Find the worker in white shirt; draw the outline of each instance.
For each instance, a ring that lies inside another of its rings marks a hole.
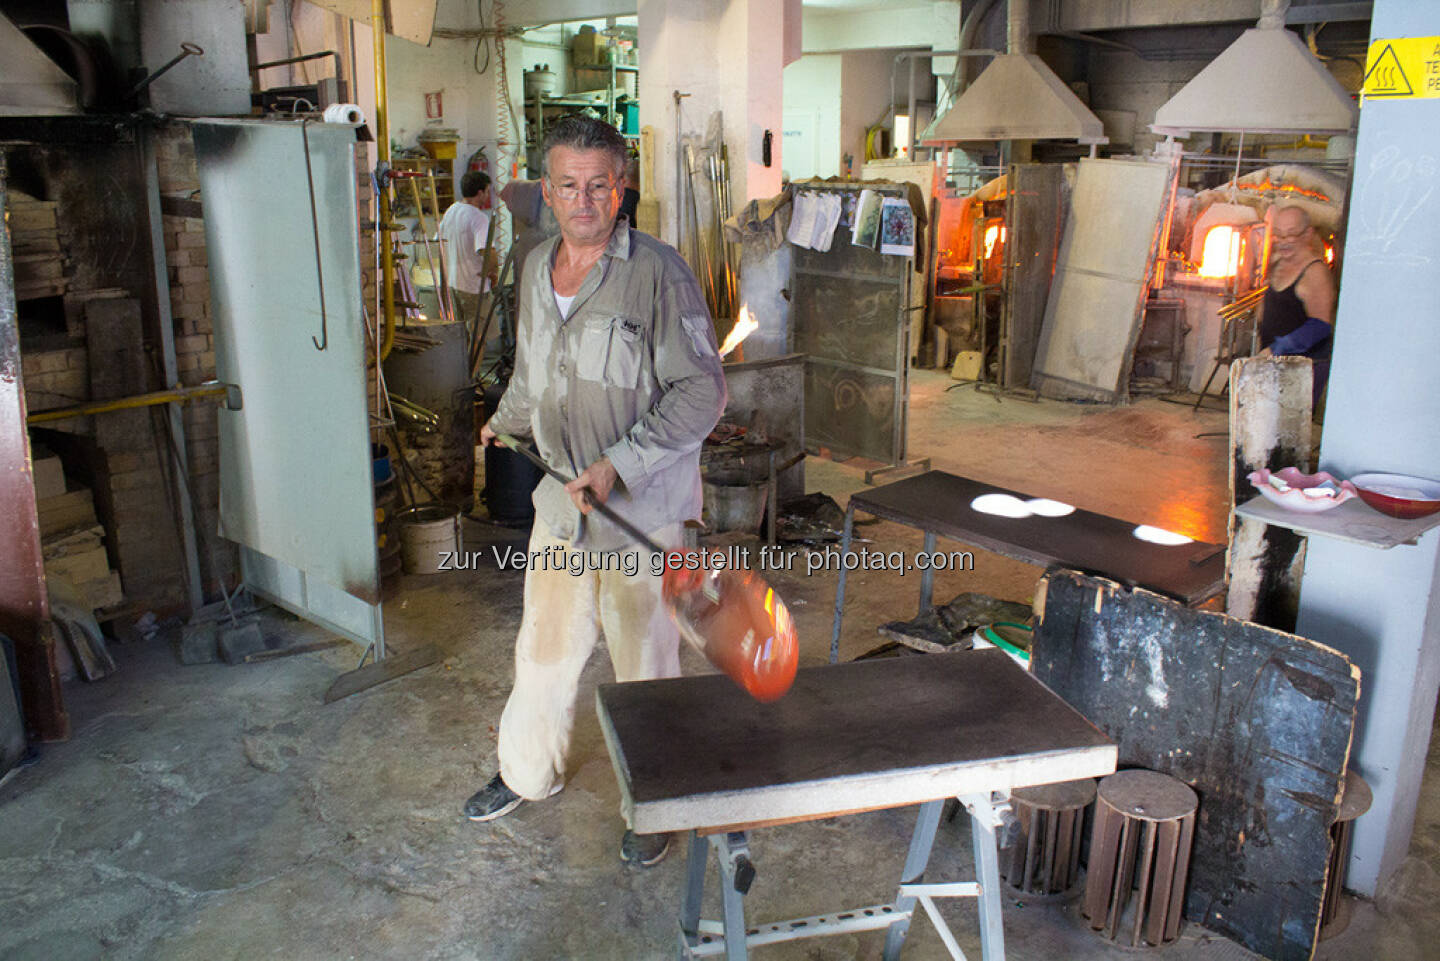
[[[440,222],[439,233],[444,249],[447,278],[455,319],[464,322],[469,329],[482,322],[488,307],[489,293],[498,273],[498,260],[493,251],[493,219],[488,210],[490,178],[485,172],[471,171],[463,176],[460,183],[462,199],[451,205]]]

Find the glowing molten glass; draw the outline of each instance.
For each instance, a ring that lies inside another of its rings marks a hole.
[[[746,305],[742,305],[734,325],[730,331],[720,349],[720,356],[725,357],[738,346],[747,337],[758,328],[758,323],[751,316]]]
[[[1223,278],[1234,276],[1238,272],[1240,251],[1240,234],[1231,227],[1222,225],[1213,228],[1206,234],[1199,274],[1200,277]]]
[[[662,597],[683,638],[753,697],[762,702],[775,701],[789,690],[798,668],[798,640],[795,625],[784,603],[762,579],[747,569],[702,570],[695,553],[673,552],[667,555],[662,580]]]
[[[1005,229],[1002,225],[996,224],[992,224],[986,230],[983,237],[984,251],[984,257],[987,261],[991,258],[997,241],[1003,244],[1005,237]]]

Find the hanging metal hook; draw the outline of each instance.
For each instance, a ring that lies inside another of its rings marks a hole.
[[[318,213],[316,203],[308,138],[308,126],[312,120],[306,119],[301,121],[303,149],[305,160],[316,264],[321,318],[321,333],[319,338],[312,336],[312,343],[318,351],[326,351],[328,344],[328,324],[326,308],[321,249],[318,227]]]

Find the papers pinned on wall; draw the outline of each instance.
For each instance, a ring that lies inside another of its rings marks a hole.
[[[797,246],[824,252],[830,249],[834,233],[841,215],[842,201],[839,195],[832,193],[822,193],[811,191],[801,191],[795,196],[793,204],[794,208],[786,240]]]
[[[915,248],[915,225],[913,213],[907,200],[899,198],[885,198],[881,206],[879,231],[880,237],[880,253],[888,255],[913,256]]]
[[[881,216],[881,196],[872,190],[864,189],[860,192],[856,205],[852,231],[852,244],[875,249],[880,230]]]

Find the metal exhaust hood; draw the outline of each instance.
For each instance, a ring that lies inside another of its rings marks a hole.
[[[1029,52],[1029,0],[1007,0],[1007,54],[996,57],[944,115],[926,133],[922,146],[943,146],[950,143],[972,141],[1066,139],[1092,144],[1107,143],[1102,123],[1075,94],[1039,57]]]
[[[0,15],[0,63],[6,64],[0,79],[0,116],[50,116],[80,113],[76,82],[48,57],[7,17]]]
[[[1296,35],[1283,27],[1288,0],[1266,0],[1258,26],[1247,31],[1156,112],[1152,132],[1183,137],[1195,132],[1289,133],[1342,134],[1354,131],[1359,111],[1351,97]]]
[[[1009,53],[994,59],[948,112],[929,131],[922,145],[933,146],[966,141],[1065,139],[1089,143],[1107,143],[1102,123],[1039,57],[1033,54]]]

